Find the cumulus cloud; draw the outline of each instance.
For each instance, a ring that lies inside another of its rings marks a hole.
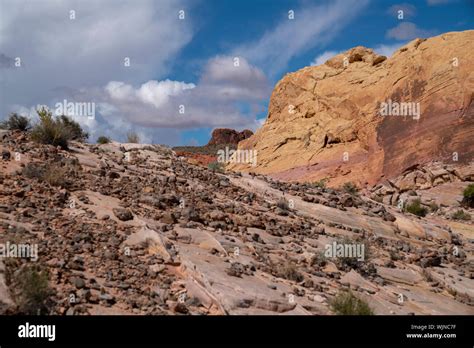
[[[130,85],[123,82],[116,81],[112,81],[108,83],[105,89],[111,99],[115,101],[130,102],[140,102],[152,105],[156,108],[159,108],[168,102],[170,97],[179,95],[184,90],[195,88],[195,84],[175,81],[172,81],[168,80],[160,81],[152,80],[142,84],[140,88],[136,90]]]
[[[255,120],[255,115],[261,112],[271,92],[267,75],[281,71],[293,57],[317,46],[322,47],[335,37],[370,0],[336,0],[295,10],[295,19],[284,19],[273,29],[266,32],[256,41],[241,45],[224,55],[215,56],[206,62],[197,81],[174,81],[167,78],[171,65],[181,50],[193,38],[193,23],[188,15],[185,20],[179,20],[177,12],[197,3],[183,0],[133,0],[31,1],[26,5],[16,0],[0,0],[0,8],[4,9],[0,29],[0,61],[1,75],[0,112],[2,117],[9,111],[23,110],[35,118],[34,108],[38,103],[53,106],[59,101],[94,102],[96,106],[96,118],[91,120],[83,117],[76,118],[92,135],[91,140],[101,134],[120,139],[130,130],[136,131],[142,139],[173,143],[180,139],[180,130],[195,127],[228,127],[256,129],[261,121]],[[21,67],[14,67],[13,63],[16,58],[21,58]]]
[[[111,81],[125,81],[129,84],[135,84],[149,80],[150,76],[165,77],[172,60],[191,39],[193,34],[191,19],[179,20],[177,11],[187,7],[183,0],[160,0],[120,1],[108,0],[94,1],[90,0],[76,1],[71,0],[57,1],[52,0],[32,1],[26,3],[14,0],[0,0],[2,23],[0,27],[1,66],[11,66],[11,59],[21,58],[21,66],[2,70],[0,81],[3,87],[0,96],[0,111],[3,117],[15,104],[24,105],[49,104],[66,97],[83,96],[85,90],[104,85]],[[145,99],[147,92],[158,93],[160,88],[167,88],[162,85],[156,86],[145,86],[142,92]],[[91,102],[100,102],[97,100],[85,100]],[[130,63],[128,67],[126,63],[128,57]]]
[[[315,47],[322,46],[329,42],[362,10],[367,6],[369,0],[337,0],[318,5],[310,6],[294,10],[294,19],[290,19],[286,17],[272,30],[267,32],[258,40],[249,44],[245,44],[235,49],[232,54],[235,56],[241,56],[246,58],[253,64],[264,67],[266,71],[271,74],[275,74],[282,70],[292,58]]]
[[[386,36],[388,38],[399,40],[411,40],[417,38],[423,38],[432,36],[436,33],[431,30],[427,30],[419,28],[413,23],[409,22],[402,22],[395,27],[387,31]]]
[[[190,8],[184,0],[97,1],[85,0],[78,2],[73,0],[32,2],[25,6],[15,0],[0,0],[0,8],[5,9],[0,28],[0,66],[3,70],[0,77],[3,88],[0,94],[0,111],[3,116],[14,110],[36,119],[36,105],[44,104],[53,109],[57,101],[96,103],[96,119],[70,115],[91,133],[91,140],[102,134],[123,140],[129,130],[137,132],[142,140],[147,139],[163,142],[175,143],[181,139],[180,130],[195,127],[215,127],[220,126],[257,128],[253,111],[261,108],[259,103],[270,94],[271,88],[264,73],[241,56],[236,62],[233,56],[218,56],[211,58],[204,66],[199,79],[196,83],[166,79],[172,61],[193,36],[192,23],[189,19],[179,21],[178,10]],[[15,57],[21,57],[21,68],[13,67]],[[70,18],[72,11],[76,19]]]
[[[102,113],[106,118],[123,117],[136,124],[145,127],[183,128],[217,126],[248,127],[255,128],[256,120],[238,108],[238,103],[248,103],[256,105],[270,93],[270,86],[265,76],[261,70],[251,65],[244,59],[240,59],[237,65],[232,57],[224,56],[219,56],[211,59],[207,63],[197,84],[167,80],[161,81],[151,80],[137,87],[118,81],[109,82],[101,91],[95,91],[105,103],[105,108]]]
[[[200,82],[201,91],[203,90],[219,99],[236,100],[240,99],[257,100],[264,98],[268,95],[270,86],[268,81],[262,70],[250,64],[245,58],[225,56],[218,56],[209,60],[203,71]]]

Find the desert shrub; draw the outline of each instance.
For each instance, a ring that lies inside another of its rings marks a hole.
[[[59,146],[64,149],[68,149],[68,142],[73,139],[73,135],[70,128],[65,126],[61,119],[54,118],[49,110],[44,108],[37,111],[40,119],[39,123],[34,126],[32,130],[31,135],[32,140],[43,144],[47,144],[55,146]]]
[[[16,113],[12,113],[7,120],[4,121],[0,123],[0,128],[4,129],[13,130],[25,131],[29,130],[31,126],[29,118],[19,115]]]
[[[128,132],[127,135],[127,142],[130,143],[139,143],[140,141],[138,134],[134,132]]]
[[[14,283],[17,289],[17,294],[15,297],[18,308],[22,314],[33,315],[48,314],[48,300],[51,294],[51,290],[48,284],[48,274],[38,265],[29,265],[18,270],[14,276]]]
[[[105,136],[99,136],[97,140],[97,143],[100,144],[107,144],[111,142],[111,139]]]
[[[69,130],[69,135],[70,133],[71,140],[84,141],[89,137],[89,134],[83,130],[79,124],[75,121],[69,117],[64,115],[61,115],[58,119],[58,120],[63,126]]]
[[[348,237],[344,237],[342,238],[337,238],[335,242],[339,245],[356,245],[358,244],[364,247],[363,252],[363,260],[359,260],[358,255],[352,255],[352,257],[346,256],[337,256],[330,259],[334,262],[338,269],[345,270],[355,269],[356,270],[361,270],[367,265],[370,258],[370,246],[368,241],[359,241],[353,240]],[[358,249],[354,250],[357,251]]]
[[[313,259],[312,260],[312,266],[324,267],[327,263],[327,259],[324,253],[324,251],[322,251],[315,254]]]
[[[65,187],[68,185],[67,176],[67,171],[65,167],[62,167],[56,164],[47,164],[43,166],[33,163],[28,163],[22,170],[22,175],[28,178],[32,179],[36,179],[47,183],[52,186],[60,186]]]
[[[405,207],[405,211],[413,214],[419,216],[423,217],[426,216],[427,212],[427,208],[426,208],[421,205],[421,202],[418,198],[411,203],[406,205]]]
[[[465,189],[463,192],[463,199],[462,203],[464,206],[474,208],[474,184],[469,184]]]
[[[208,165],[208,169],[212,170],[212,171],[221,173],[224,172],[224,167],[223,163],[215,161],[216,162],[209,163]]]
[[[284,262],[274,266],[273,269],[273,274],[278,277],[298,282],[304,280],[304,276],[298,271],[296,265],[290,261],[286,261]]]
[[[44,168],[41,166],[37,164],[33,163],[28,163],[22,170],[22,175],[30,179],[37,179],[42,180],[44,173]]]
[[[434,203],[436,202],[432,202],[429,204],[430,210],[431,212],[435,212],[439,210],[439,208],[438,204]]]
[[[435,281],[434,280],[431,274],[428,270],[424,268],[422,271],[422,275],[425,280],[429,282]]]
[[[287,199],[283,197],[281,197],[278,201],[276,205],[277,205],[277,207],[281,209],[286,211],[290,210],[290,208],[289,203]]]
[[[327,180],[326,178],[322,179],[311,184],[315,188],[319,188],[323,189],[326,188]]]
[[[346,182],[345,184],[344,182],[343,188],[342,186],[343,191],[352,195],[356,195],[358,193],[358,189],[356,185],[352,182]]]
[[[383,203],[383,197],[380,195],[375,195],[371,198],[375,201],[379,203]]]
[[[460,209],[459,209],[451,215],[452,219],[459,220],[470,220],[471,218],[470,214],[466,213],[464,210]]]
[[[338,315],[372,315],[374,314],[368,303],[358,298],[350,291],[342,291],[330,302],[330,306],[333,312]]]
[[[67,171],[65,167],[61,167],[57,165],[54,164],[46,165],[43,175],[41,179],[45,182],[46,182],[52,186],[60,186],[64,187],[67,186],[67,181],[66,177]]]

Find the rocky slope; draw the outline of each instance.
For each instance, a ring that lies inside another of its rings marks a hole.
[[[271,97],[267,119],[264,125],[250,138],[241,142],[238,148],[256,150],[258,154],[257,167],[237,163],[228,165],[233,170],[270,174],[275,178],[287,181],[309,182],[327,178],[329,186],[338,186],[351,180],[362,186],[366,184],[372,185],[382,180],[396,177],[408,168],[435,160],[455,164],[466,164],[474,159],[474,67],[470,52],[474,51],[474,30],[461,32],[453,32],[427,39],[417,39],[402,47],[389,60],[364,47],[357,47],[336,56],[319,66],[306,67],[294,73],[288,74],[276,85]],[[401,103],[409,115],[401,116],[394,107],[395,103]],[[386,116],[387,105],[392,105],[390,114]],[[418,105],[420,109],[419,118],[416,110]]]
[[[50,300],[49,313],[70,315],[75,314],[332,314],[329,303],[342,290],[350,288],[356,296],[367,301],[376,314],[474,314],[473,221],[452,221],[442,214],[430,214],[423,218],[399,211],[396,207],[373,200],[368,196],[381,195],[380,188],[373,192],[350,193],[308,184],[278,182],[264,176],[233,173],[218,173],[190,164],[163,146],[112,143],[103,145],[72,144],[69,151],[31,143],[25,133],[0,132],[0,243],[11,242],[37,244],[39,252],[37,263],[23,258],[0,258],[0,310],[4,313],[19,313],[16,276],[32,264],[39,265],[48,271],[48,283],[53,291]],[[322,253],[335,241],[363,244],[367,251],[363,260],[326,257]],[[453,183],[447,181],[435,184],[438,189]],[[459,190],[470,182],[458,179]],[[472,181],[472,168],[466,167],[465,172]],[[460,200],[460,191],[451,198]]]

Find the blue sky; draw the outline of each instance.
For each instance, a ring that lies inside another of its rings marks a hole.
[[[92,135],[90,141],[104,134],[123,141],[127,132],[136,131],[143,141],[173,145],[204,145],[214,127],[221,127],[257,129],[266,115],[266,109],[272,88],[283,75],[309,65],[322,63],[333,55],[359,45],[374,48],[378,53],[389,55],[398,47],[417,37],[429,37],[445,32],[473,29],[474,2],[458,0],[383,1],[369,0],[344,0],[322,1],[300,0],[144,0],[115,2],[110,0],[66,0],[59,3],[48,0],[0,0],[0,85],[1,119],[13,110],[28,114],[33,118],[35,105],[46,104],[53,109],[56,102],[66,99],[73,102],[94,102],[98,109],[94,119],[72,114]],[[130,66],[124,67],[123,60],[130,57]],[[22,63],[20,67],[13,65],[19,56]],[[403,11],[403,19],[397,18],[399,9]],[[289,18],[289,10],[294,11],[294,19]],[[184,18],[179,18],[180,11],[184,11]]]

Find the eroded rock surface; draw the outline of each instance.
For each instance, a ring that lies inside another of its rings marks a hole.
[[[103,145],[71,144],[69,152],[48,146],[31,143],[24,133],[7,132],[0,144],[0,151],[8,151],[14,155],[0,159],[0,243],[18,242],[38,244],[38,262],[49,271],[48,283],[52,290],[50,314],[78,314],[333,314],[329,304],[340,291],[347,289],[368,302],[376,314],[473,314],[473,242],[466,232],[473,229],[472,221],[458,221],[456,229],[441,215],[419,217],[399,211],[397,207],[370,199],[371,192],[352,193],[309,184],[279,182],[265,176],[231,173],[219,173],[187,162],[166,147],[145,145],[112,143]],[[0,267],[0,310],[4,313],[18,313],[16,289],[8,280],[21,268],[34,262],[24,258],[8,258]],[[360,261],[325,257],[326,246],[345,240],[367,246],[367,257]],[[52,165],[62,177],[45,177],[41,174]]]
[[[474,30],[460,32],[453,32],[427,39],[417,39],[404,46],[387,59],[364,47],[357,47],[331,58],[324,65],[307,67],[285,76],[275,87],[270,100],[267,121],[253,136],[239,143],[239,149],[251,149],[258,152],[257,167],[244,163],[230,163],[229,169],[266,174],[283,181],[313,182],[327,177],[329,186],[337,187],[350,180],[362,186],[376,184],[382,180],[396,177],[410,167],[436,160],[446,163],[467,164],[474,159],[474,67],[470,52],[474,51]],[[383,103],[402,103],[409,116],[399,116],[392,107],[390,115],[383,116]],[[408,106],[417,106],[421,109],[418,118],[414,107],[409,114]]]

